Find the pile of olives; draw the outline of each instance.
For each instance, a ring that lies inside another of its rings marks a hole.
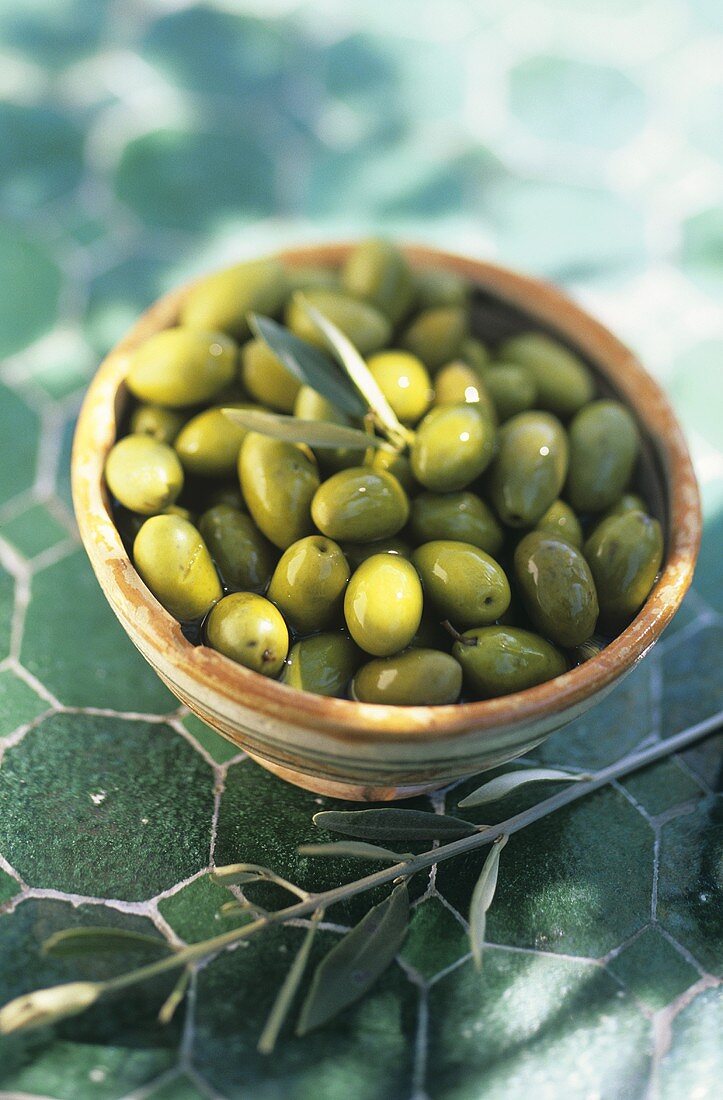
[[[109,452],[105,473],[117,520],[141,578],[163,606],[207,645],[254,671],[302,690],[369,703],[429,705],[506,695],[554,678],[596,651],[637,613],[651,590],[663,558],[662,531],[631,486],[640,449],[636,420],[620,401],[598,397],[592,374],[577,356],[542,332],[524,332],[491,349],[470,331],[471,286],[448,271],[414,271],[393,245],[372,239],[354,248],[341,270],[283,266],[276,258],[245,263],[196,283],[183,301],[178,325],[150,337],[132,355],[126,382],[133,401],[126,433]],[[409,439],[407,448],[314,448],[245,429],[224,414],[224,408],[255,408],[340,425],[362,424],[291,373],[266,343],[249,332],[249,313],[280,319],[294,335],[319,348],[327,345],[303,304],[311,303],[355,345]]]

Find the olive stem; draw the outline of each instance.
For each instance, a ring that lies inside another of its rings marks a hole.
[[[477,639],[473,637],[467,637],[459,632],[451,623],[448,619],[441,621],[441,626],[458,642],[463,645],[475,647],[478,644]]]

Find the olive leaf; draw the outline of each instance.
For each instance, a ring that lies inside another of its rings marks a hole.
[[[80,955],[126,951],[142,947],[166,953],[176,950],[165,939],[130,930],[99,926],[87,927],[62,930],[53,934],[42,943],[42,950],[45,955],[56,958],[69,957]]]
[[[190,983],[192,971],[186,967],[181,973],[171,992],[161,1007],[158,1014],[158,1021],[162,1024],[167,1024],[171,1022],[177,1009],[184,999]]]
[[[283,878],[265,866],[249,863],[238,863],[217,868],[209,874],[209,878],[214,884],[223,886],[244,885],[262,881],[273,883],[303,899],[308,898],[308,893],[295,884]]]
[[[397,843],[437,840],[449,841],[472,835],[479,828],[459,818],[425,811],[397,808],[382,808],[356,811],[322,811],[313,815],[313,821],[316,826],[335,832],[372,841],[378,840]]]
[[[501,851],[508,841],[508,837],[504,834],[493,844],[474,889],[470,905],[469,934],[472,954],[476,968],[480,971],[482,963],[482,951],[485,937],[486,923],[486,915],[492,902],[496,890],[500,857]]]
[[[299,855],[311,856],[346,857],[380,860],[392,863],[403,862],[414,857],[412,853],[399,853],[392,851],[387,848],[364,842],[356,841],[342,841],[325,844],[308,844],[298,847]]]
[[[303,1035],[326,1023],[365,994],[371,988],[393,960],[403,941],[408,927],[409,902],[406,885],[402,883],[383,901],[371,909],[353,929],[342,938],[318,965],[300,1015],[296,1034]]]
[[[248,318],[250,327],[256,337],[262,340],[300,382],[309,386],[325,397],[341,410],[353,416],[361,417],[368,412],[367,404],[350,378],[321,350],[301,339],[288,329],[269,318],[251,313]]]
[[[385,440],[360,430],[325,421],[301,419],[297,417],[246,409],[223,408],[224,415],[240,427],[291,443],[303,443],[315,448],[327,448],[350,447],[364,450],[369,446],[378,448],[389,447]]]
[[[515,770],[498,776],[482,785],[467,796],[458,803],[459,808],[473,807],[500,800],[519,788],[529,783],[545,781],[560,781],[571,782],[589,779],[589,774],[573,774],[560,770],[540,768]]]
[[[313,941],[320,921],[324,918],[324,909],[314,911],[308,930],[282,985],[278,993],[258,1042],[257,1048],[260,1054],[272,1054],[281,1028],[286,1018],[304,973]]]

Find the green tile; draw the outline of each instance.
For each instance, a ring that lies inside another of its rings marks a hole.
[[[674,362],[674,373],[670,386],[671,396],[675,404],[676,413],[682,420],[687,430],[703,436],[713,447],[721,447],[721,429],[720,418],[716,416],[716,411],[723,403],[723,383],[718,368],[723,356],[723,340],[709,339],[687,345]]]
[[[663,641],[666,646],[678,632],[689,627],[701,616],[701,606],[696,584],[694,589],[687,593],[681,605],[663,634]],[[657,657],[660,653],[660,648],[656,652]]]
[[[437,898],[430,898],[414,909],[407,937],[400,953],[402,958],[424,978],[429,979],[455,962],[469,952],[468,935],[456,917]]]
[[[408,1037],[413,1034],[416,1012],[416,992],[395,966],[389,969],[366,1000],[346,1010],[332,1025],[298,1039],[293,1036],[294,1013],[272,1058],[259,1055],[255,1049],[262,1026],[304,933],[298,928],[270,928],[242,949],[217,959],[199,974],[192,1065],[227,1100],[286,1100],[292,1096],[301,1100],[338,1100],[345,1096],[358,1100],[383,1100],[410,1095],[413,1046]],[[338,939],[328,933],[317,934],[308,972]]]
[[[654,1012],[663,1008],[698,980],[699,974],[657,929],[648,928],[608,964],[609,971],[635,996]]]
[[[695,581],[696,589],[707,603],[718,612],[723,613],[723,557],[720,552],[720,547],[723,542],[723,508],[719,513],[709,518],[706,523],[696,570]]]
[[[90,282],[84,329],[85,335],[99,356],[105,354],[135,322],[140,313],[145,309],[164,291],[180,280],[171,274],[169,261],[156,253],[148,254],[135,252],[131,258],[111,265],[97,274]]]
[[[681,263],[685,272],[705,289],[713,293],[718,292],[723,282],[723,212],[716,206],[689,217],[682,225],[682,250]]]
[[[72,509],[72,500],[70,484],[70,463],[72,444],[76,421],[75,416],[64,425],[62,434],[58,467],[55,490],[58,496]]]
[[[48,703],[37,695],[25,682],[10,671],[0,672],[0,737],[5,736],[29,722],[48,709]]]
[[[7,522],[0,524],[0,535],[11,543],[27,558],[32,558],[70,536],[68,531],[42,504],[36,504]]]
[[[44,248],[14,225],[0,223],[0,283],[4,288],[0,303],[0,356],[13,354],[42,335],[54,323],[61,280],[61,275],[54,261]],[[22,435],[18,430],[18,439],[22,441]],[[20,465],[16,458],[14,465]]]
[[[623,785],[637,803],[653,816],[663,812],[702,795],[701,787],[672,761],[665,760],[635,773],[623,781]]]
[[[119,1046],[56,1042],[35,1058],[34,1062],[8,1077],[6,1083],[8,1087],[24,1095],[36,1095],[61,1100],[118,1100],[172,1068],[175,1062],[175,1053],[164,1050],[134,1050]],[[190,1099],[194,1094],[182,1094]]]
[[[81,339],[67,338],[49,344],[41,360],[33,362],[31,375],[34,382],[52,398],[56,400],[62,400],[87,385],[98,364],[98,355]]]
[[[35,469],[39,428],[39,420],[36,413],[28,408],[19,396],[5,386],[0,385],[0,438],[13,440],[13,450],[12,461],[3,461],[0,465],[0,504],[4,503],[20,493],[31,488],[35,479]],[[3,331],[2,306],[0,304],[0,344]],[[1,249],[2,245],[0,237],[0,268],[2,263]]]
[[[198,744],[205,749],[216,763],[223,764],[239,754],[241,750],[231,742],[214,731],[204,722],[192,713],[183,718],[183,725],[193,737]]]
[[[486,953],[481,975],[469,962],[434,985],[430,994],[430,1043],[427,1091],[432,1100],[503,1100],[528,1094],[540,1100],[556,1100],[561,1097],[642,1098],[650,1059],[650,1027],[629,997],[622,994],[612,978],[595,966],[552,957],[521,955],[494,949]]]
[[[135,900],[151,897],[203,868],[208,859],[213,793],[213,774],[197,752],[167,726],[102,717],[60,714],[49,717],[6,753],[0,773],[0,849],[27,882],[38,887],[61,889],[86,895]]]
[[[96,0],[91,6],[80,0],[34,0],[18,7],[11,4],[0,6],[0,25],[3,41],[35,63],[53,70],[60,69],[89,55],[100,43],[108,0]]]
[[[15,590],[13,577],[0,566],[0,659],[4,659],[8,655],[10,647],[12,618]]]
[[[488,916],[487,935],[489,942],[598,958],[623,942],[650,919],[653,858],[653,831],[639,813],[617,792],[608,788],[554,814],[514,835],[502,854],[497,892]],[[467,914],[472,891],[487,854],[487,849],[439,865],[437,876],[437,888],[463,915]]]
[[[705,968],[723,975],[723,926],[720,919],[723,903],[723,807],[719,798],[711,797],[702,801],[694,811],[667,823],[661,832],[658,895],[658,920]]]
[[[21,888],[17,880],[0,868],[0,906],[1,906],[19,893]]]
[[[21,658],[24,665],[67,705],[104,707],[122,711],[168,713],[175,709],[176,701],[134,647],[115,618],[101,591],[83,551],[79,550],[33,576],[31,599],[26,619]]]
[[[680,643],[664,650],[661,659],[663,686],[661,705],[662,730],[663,736],[673,735],[723,710],[723,682],[720,676],[720,669],[723,662],[723,627],[711,624],[688,636]]]
[[[184,1073],[144,1094],[149,1100],[207,1100],[207,1093],[201,1091]]]
[[[82,131],[70,118],[47,106],[3,102],[0,106],[0,200],[8,208],[30,209],[65,193],[77,184],[82,170]]]
[[[716,735],[708,737],[681,755],[686,765],[700,780],[717,793],[723,793],[723,732]]]
[[[233,927],[246,922],[247,916],[217,917],[220,906],[235,899],[227,888],[215,885],[207,875],[203,875],[171,896],[160,901],[158,905],[159,910],[180,938],[192,942],[210,938]]]
[[[671,1045],[662,1060],[658,1075],[660,1100],[679,1100],[684,1096],[694,1100],[712,1100],[718,1094],[720,1082],[723,1077],[723,1046],[719,1040],[723,1030],[723,987],[706,990],[693,999],[673,1020]]]

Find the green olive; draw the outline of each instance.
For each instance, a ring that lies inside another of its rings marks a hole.
[[[305,290],[302,297],[297,293],[292,296],[286,308],[286,324],[298,337],[326,350],[327,341],[303,308],[303,301],[307,301],[343,332],[363,356],[369,355],[388,344],[391,333],[391,326],[387,318],[372,305],[340,292],[323,288]]]
[[[207,501],[209,507],[213,507],[220,504],[228,505],[237,510],[243,512],[247,510],[237,481],[236,484],[230,483],[221,484],[208,496]]]
[[[402,540],[398,538],[391,538],[369,543],[361,543],[343,542],[341,547],[352,571],[356,570],[363,561],[376,554],[388,553],[398,555],[408,559],[411,555],[411,548]]]
[[[391,350],[377,353],[368,360],[368,368],[399,420],[408,424],[416,424],[429,408],[433,395],[431,380],[423,363],[415,356],[408,352]]]
[[[486,384],[475,370],[461,359],[445,364],[436,374],[434,386],[434,402],[436,406],[470,403],[477,404],[479,408],[493,424],[497,424],[497,411],[487,390]]]
[[[444,406],[432,409],[419,424],[411,451],[412,470],[416,479],[426,488],[436,492],[450,492],[465,488],[481,474],[491,461],[495,451],[496,433],[494,426],[476,404]]]
[[[459,351],[459,358],[470,366],[475,370],[479,377],[484,377],[489,366],[491,359],[490,353],[486,346],[478,339],[474,337],[468,337],[462,341]]]
[[[133,543],[133,558],[138,573],[156,598],[171,614],[181,621],[191,621],[202,617],[222,595],[221,585],[205,542],[196,527],[182,517],[171,515],[156,515],[147,520],[140,529]]]
[[[547,638],[559,645],[570,648],[581,644],[593,634],[599,611],[596,587],[589,567],[582,553],[565,540],[542,531],[531,531],[519,542],[514,557],[514,568],[519,590],[526,610],[536,628]]]
[[[364,654],[348,636],[340,631],[333,631],[314,635],[296,642],[290,650],[281,678],[284,683],[293,688],[330,697],[343,697],[355,672],[365,658]]]
[[[293,411],[296,418],[308,420],[319,420],[343,426],[354,426],[353,419],[309,386],[302,386],[297,396]],[[364,461],[366,450],[355,449],[348,448],[318,448],[315,454],[317,461],[324,472],[330,474],[349,467],[361,465]]]
[[[172,445],[175,439],[185,422],[186,418],[184,414],[156,405],[143,404],[137,407],[130,418],[129,429],[130,433],[147,435],[164,444]]]
[[[453,647],[453,653],[463,670],[465,684],[469,690],[482,699],[506,695],[525,690],[567,672],[567,663],[562,653],[547,640],[527,630],[506,626],[487,626],[468,631]]]
[[[439,616],[435,618],[432,613],[428,614],[424,612],[418,628],[410,643],[410,647],[439,650],[445,652],[451,652],[453,639],[451,635],[442,625]]]
[[[287,283],[283,267],[276,258],[266,258],[242,263],[213,274],[197,282],[189,292],[181,310],[181,323],[191,328],[222,330],[241,340],[249,336],[248,315],[253,312],[268,316],[277,316],[287,295]]]
[[[282,550],[307,535],[312,534],[311,503],[320,481],[315,464],[298,446],[249,431],[244,441],[239,456],[239,476],[244,499],[249,511],[257,526],[271,542]]]
[[[490,366],[484,375],[484,383],[494,405],[499,421],[503,422],[518,414],[534,407],[537,396],[537,387],[533,375],[526,367],[511,363],[498,363]]]
[[[432,649],[414,648],[398,654],[373,660],[364,665],[356,672],[351,687],[351,696],[359,702],[395,705],[425,706],[451,704],[457,701],[462,687],[462,667],[451,655]]]
[[[614,515],[602,521],[595,529],[585,544],[584,551],[597,587],[602,618],[608,625],[619,626],[633,617],[642,606],[650,593],[663,559],[663,535],[659,522],[642,511],[628,511],[621,515]]]
[[[197,526],[195,514],[187,508],[176,503],[165,508],[158,514],[178,516]]]
[[[352,296],[366,300],[382,312],[396,325],[409,311],[413,295],[412,276],[405,257],[396,247],[383,240],[373,239],[361,243],[352,250],[342,269],[341,282],[344,289]]]
[[[312,518],[319,530],[330,538],[355,542],[371,542],[392,537],[406,524],[409,514],[409,501],[399,482],[392,475],[366,467],[353,467],[339,472],[321,484],[315,494],[311,507]]]
[[[413,475],[410,458],[406,455],[392,450],[376,449],[371,464],[372,469],[377,471],[386,472],[394,476],[408,495],[415,493],[419,487]]]
[[[436,540],[424,544],[413,551],[412,562],[418,572],[422,582],[425,598],[435,607],[442,617],[451,621],[455,627],[479,626],[494,622],[507,610],[511,598],[510,587],[506,576],[499,563],[475,545],[449,540]]]
[[[415,317],[405,330],[401,339],[401,346],[416,356],[433,372],[446,363],[454,359],[459,354],[462,342],[468,334],[468,315],[465,307],[455,306],[443,306],[424,310]]]
[[[467,306],[470,295],[470,285],[464,278],[452,272],[441,269],[430,268],[417,270],[413,273],[416,307],[422,310],[439,307],[452,306]]]
[[[231,406],[227,405],[207,409],[190,419],[181,430],[175,442],[175,449],[186,472],[197,476],[227,478],[236,472],[240,449],[247,432],[224,414],[224,407],[254,408],[249,404],[235,403]]]
[[[158,332],[141,344],[132,355],[126,381],[129,390],[142,401],[172,408],[183,408],[210,401],[234,378],[236,371],[237,348],[231,339],[219,332],[194,330],[177,327]]]
[[[503,522],[512,527],[530,527],[539,520],[559,495],[566,477],[568,465],[568,443],[563,427],[552,414],[529,410],[512,418],[501,427],[498,434],[498,452],[489,474],[488,485],[492,503]]]
[[[292,412],[301,384],[284,365],[263,340],[254,338],[243,345],[240,352],[240,378],[244,387],[251,397],[272,409],[288,414]]]
[[[309,634],[331,627],[341,618],[344,594],[350,575],[349,565],[340,547],[330,539],[316,534],[302,539],[290,546],[284,553],[275,568],[267,594],[269,599],[277,606],[293,631],[298,634]]]
[[[638,431],[633,415],[620,403],[613,400],[597,400],[581,409],[573,418],[568,428],[570,455],[566,492],[572,507],[578,511],[599,512],[614,505],[625,489],[630,479],[639,449]]]
[[[564,420],[593,399],[595,388],[593,378],[589,370],[577,356],[561,344],[542,333],[530,332],[509,339],[503,343],[499,350],[500,359],[525,366],[531,373],[537,386],[536,406],[556,414]]]
[[[278,555],[274,548],[263,536],[250,517],[227,504],[218,504],[205,511],[199,520],[199,528],[228,591],[241,591],[264,592],[273,573]]]
[[[630,492],[624,494],[610,507],[600,516],[600,521],[615,516],[619,516],[631,511],[646,511],[646,505],[642,497],[634,493]]]
[[[145,515],[154,515],[175,502],[183,487],[184,479],[182,466],[174,450],[166,444],[157,442],[152,436],[132,434],[124,437],[114,444],[107,457],[105,465],[105,477],[109,490],[121,504],[132,511]]]
[[[284,619],[278,610],[270,601],[259,595],[247,592],[238,592],[226,596],[213,607],[206,623],[206,640],[209,645],[232,660],[268,677],[277,677],[282,668],[289,649],[289,635]]]
[[[444,494],[422,493],[411,502],[410,531],[416,544],[439,540],[455,540],[476,546],[494,557],[501,550],[504,536],[498,521],[487,504],[471,491],[461,491]]]
[[[374,656],[388,656],[405,648],[412,640],[420,624],[423,602],[422,586],[416,571],[409,561],[397,555],[377,554],[364,561],[352,576],[347,587],[344,602],[344,613],[348,629],[355,642],[366,652]]]
[[[535,525],[535,529],[565,540],[578,549],[582,549],[583,541],[583,532],[579,521],[575,513],[570,506],[563,501],[558,499],[551,505]]]
[[[298,290],[304,292],[311,289],[318,288],[339,289],[339,277],[338,272],[331,268],[312,265],[304,265],[287,269],[287,274],[286,278],[289,296]]]

